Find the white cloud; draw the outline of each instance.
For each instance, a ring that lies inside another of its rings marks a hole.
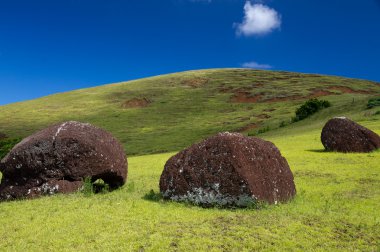
[[[250,1],[246,1],[244,8],[244,17],[241,23],[234,24],[237,34],[240,35],[250,36],[257,35],[264,35],[271,32],[276,29],[280,28],[281,24],[281,17],[279,13],[275,10],[265,5],[258,3],[253,5]]]
[[[260,64],[256,62],[252,61],[250,62],[246,62],[241,65],[244,68],[261,69],[271,69],[272,67],[271,65],[265,64]]]

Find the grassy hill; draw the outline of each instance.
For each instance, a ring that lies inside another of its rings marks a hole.
[[[380,85],[373,82],[321,75],[239,69],[216,69],[185,72],[108,85],[53,95],[30,101],[22,102],[0,107],[0,132],[13,138],[26,136],[53,123],[69,120],[75,120],[92,123],[108,130],[123,143],[128,155],[146,154],[173,151],[183,148],[191,143],[220,131],[242,131],[253,134],[262,129],[277,129],[282,121],[289,122],[296,108],[306,100],[313,97],[321,97],[332,102],[333,106],[323,113],[320,118],[335,115],[346,114],[354,116],[363,111],[368,98],[380,93]]]
[[[369,98],[380,94],[380,86],[373,82],[335,77],[292,73],[235,69],[185,72],[54,95],[31,101],[0,107],[0,131],[13,138],[25,136],[52,123],[67,120],[87,121],[111,131],[125,145],[128,155],[137,155],[128,158],[129,168],[127,185],[107,194],[86,195],[82,193],[55,196],[29,200],[0,203],[0,250],[11,251],[39,251],[43,250],[64,251],[314,251],[380,251],[380,219],[378,214],[380,207],[380,151],[363,154],[349,154],[324,152],[320,139],[321,128],[327,119],[335,115],[347,115],[380,134],[380,108],[366,109],[366,104]],[[190,205],[162,201],[155,198],[151,191],[158,192],[159,178],[166,160],[178,150],[206,136],[225,130],[254,134],[264,131],[260,136],[275,143],[288,161],[295,178],[297,197],[285,204],[265,206],[261,209],[206,209]],[[311,97],[320,97],[331,102],[332,106],[302,121],[279,127],[282,121],[288,123],[294,114],[295,108]],[[150,155],[143,154],[166,151],[172,152]]]

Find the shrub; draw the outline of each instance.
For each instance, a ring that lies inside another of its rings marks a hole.
[[[97,193],[105,193],[110,191],[110,188],[108,184],[106,183],[101,179],[97,179],[97,180],[93,182],[91,177],[87,177],[84,179],[84,183],[81,192],[86,196],[90,196]]]
[[[369,109],[374,108],[372,107],[380,106],[380,98],[373,98],[369,100],[368,99],[367,108]]]
[[[270,130],[269,126],[266,126],[266,127],[259,129],[257,133],[260,134],[262,134],[266,132],[270,131]]]
[[[152,188],[148,193],[143,196],[143,199],[151,201],[153,201],[157,202],[163,199],[163,197],[161,193],[159,192],[156,193]]]
[[[330,102],[325,100],[319,100],[314,98],[307,101],[296,110],[296,116],[293,118],[292,119],[293,122],[296,122],[304,119],[310,116],[324,108],[327,108],[331,106]]]
[[[94,193],[106,193],[110,191],[110,188],[108,184],[106,183],[101,179],[98,179],[92,183],[92,185]]]
[[[279,125],[280,128],[284,127],[288,124],[284,121],[281,121],[281,123]]]
[[[94,194],[93,185],[90,177],[86,177],[84,181],[83,187],[82,189],[82,193],[86,196],[90,196]]]
[[[269,126],[265,126],[267,127],[261,128],[257,131],[255,132],[248,133],[248,136],[254,136],[265,133],[266,132],[270,131],[270,127]]]

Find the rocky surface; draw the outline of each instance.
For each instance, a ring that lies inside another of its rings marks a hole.
[[[236,206],[243,207],[259,201],[274,203],[287,201],[295,195],[296,191],[293,179],[293,175],[285,158],[281,156],[280,151],[270,142],[257,138],[244,136],[238,133],[230,133],[226,132],[215,135],[180,152],[168,160],[160,179],[160,190],[164,198],[179,201],[188,201],[205,206],[217,205],[224,206]]]
[[[125,183],[127,176],[127,162],[124,151],[121,145],[110,133],[89,124],[71,121],[49,127],[26,138],[14,147],[10,152],[0,163],[0,171],[4,174],[0,186],[0,200],[8,200],[20,198],[31,198],[42,195],[47,195],[57,193],[68,193],[76,191],[82,187],[85,178],[90,178],[94,181],[101,178],[105,183],[109,184],[110,188],[117,188]]]
[[[326,150],[332,151],[345,152],[370,152],[380,148],[380,139],[379,135],[368,129],[345,117],[335,117],[337,118],[330,119],[323,128],[321,135],[321,140]]]

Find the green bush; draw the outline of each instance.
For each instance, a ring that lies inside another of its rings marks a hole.
[[[4,158],[8,153],[15,145],[21,141],[21,138],[17,138],[15,139],[6,139],[0,140],[0,159]]]
[[[266,132],[270,131],[270,130],[269,126],[265,126],[267,127],[261,128],[259,129],[257,133],[260,134],[262,134]]]
[[[287,126],[287,122],[283,121],[281,121],[279,125],[280,128]]]
[[[325,100],[320,100],[313,98],[315,99],[311,99],[305,102],[301,107],[297,108],[296,113],[295,111],[296,115],[292,120],[294,122],[296,122],[304,119],[310,116],[324,108],[327,108],[331,106],[330,102]]]
[[[377,106],[380,106],[380,98],[372,98],[374,99],[370,99],[367,104],[367,108],[370,109]]]
[[[101,179],[98,179],[92,183],[94,193],[105,193],[110,192],[111,189],[110,188],[109,184],[108,184]]]
[[[110,191],[110,186],[101,179],[98,179],[94,181],[93,181],[91,177],[86,177],[84,180],[84,182],[83,186],[81,190],[84,195],[86,196],[90,196],[94,194],[101,193],[106,193]]]
[[[81,190],[84,195],[88,197],[89,196],[90,196],[94,194],[94,190],[92,180],[90,177],[86,177],[84,180],[84,182],[82,190]]]
[[[256,132],[252,132],[248,133],[248,136],[256,136],[260,134],[262,134],[266,132],[270,131],[270,127],[269,126],[265,126],[267,127],[261,128],[257,131]]]
[[[148,193],[143,196],[143,199],[151,201],[153,201],[157,202],[163,199],[163,197],[161,193],[159,192],[156,193],[152,188]]]

